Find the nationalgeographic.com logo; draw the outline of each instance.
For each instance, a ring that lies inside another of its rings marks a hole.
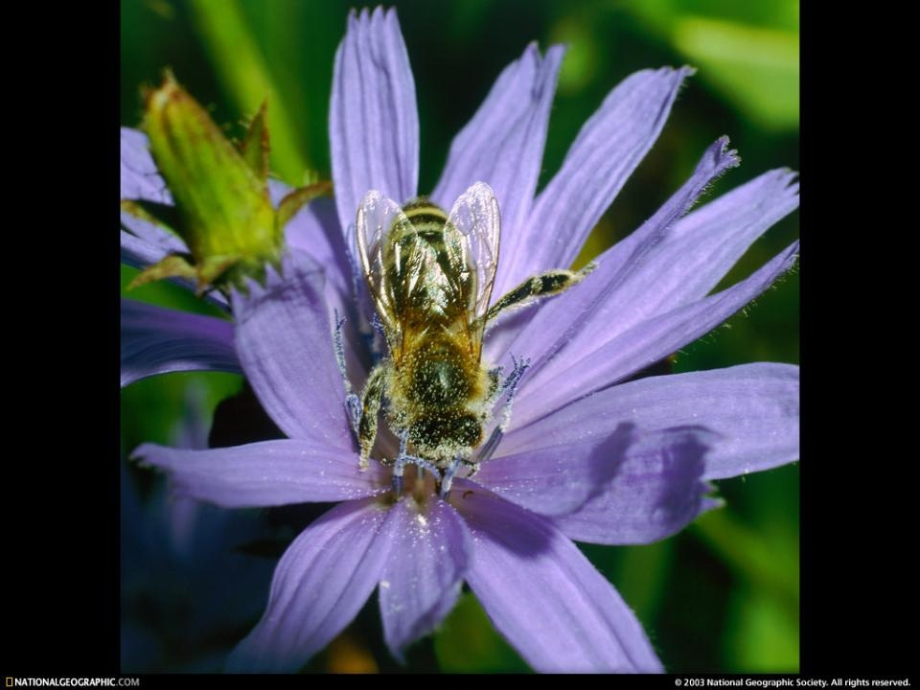
[[[22,677],[5,677],[5,688],[15,688],[24,687],[28,688],[45,687],[105,687],[109,688],[124,687],[140,687],[140,678],[92,677],[64,677],[44,678]]]

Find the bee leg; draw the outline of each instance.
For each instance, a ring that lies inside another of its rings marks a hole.
[[[378,365],[371,372],[365,385],[360,404],[359,417],[357,424],[357,433],[360,446],[360,464],[362,469],[367,467],[369,458],[377,433],[378,416],[382,402],[384,390],[384,368]]]
[[[478,469],[478,465],[488,460],[494,452],[501,440],[510,422],[513,399],[521,379],[530,365],[529,359],[525,358],[518,360],[511,354],[513,365],[512,371],[502,385],[501,392],[508,392],[502,410],[502,421],[492,432],[489,438],[481,448],[476,458],[474,473]]]
[[[398,497],[402,494],[404,469],[406,464],[414,464],[418,468],[420,473],[419,477],[422,478],[421,472],[426,469],[431,472],[435,477],[436,481],[441,481],[441,476],[439,470],[435,465],[421,458],[407,454],[408,429],[399,433],[400,445],[398,455],[394,463],[393,478],[393,489],[396,496]]]
[[[501,381],[501,376],[503,372],[503,366],[498,366],[488,371],[489,383],[489,388],[487,398],[490,404],[495,402],[498,396],[502,392]]]
[[[521,379],[526,371],[530,367],[530,362],[529,358],[524,358],[517,360],[512,353],[511,356],[513,366],[512,371],[502,385],[501,391],[510,390],[508,402],[512,399],[514,394]]]
[[[348,379],[344,351],[343,326],[346,321],[346,317],[339,315],[337,308],[334,311],[335,320],[334,339],[334,345],[336,360],[342,376],[345,387],[346,393],[351,393],[352,391],[350,380]]]
[[[579,282],[595,268],[592,264],[581,271],[577,272],[566,270],[555,270],[540,274],[527,279],[497,300],[495,304],[489,309],[485,316],[486,323],[494,319],[498,314],[507,309],[525,306],[540,298],[558,294],[573,286]]]
[[[336,360],[342,376],[346,394],[345,404],[352,430],[357,436],[361,417],[361,402],[359,398],[353,391],[347,372],[344,348],[343,327],[346,320],[345,316],[340,317],[336,309],[334,313],[335,318],[334,345]]]
[[[450,464],[445,471],[440,484],[439,493],[440,497],[446,501],[449,497],[453,480],[461,464],[464,460],[458,456]]]

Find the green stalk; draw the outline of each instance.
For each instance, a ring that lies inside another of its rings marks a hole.
[[[799,600],[799,573],[798,552],[779,549],[755,532],[747,528],[724,509],[708,512],[695,522],[692,527],[697,536],[738,573],[750,581],[759,583],[780,595],[785,603],[797,612]]]
[[[242,113],[255,114],[266,97],[270,97],[268,109],[268,120],[272,138],[271,153],[272,170],[292,186],[303,185],[305,172],[313,167],[301,144],[301,139],[281,95],[275,87],[264,59],[253,37],[248,30],[238,0],[192,0],[191,5],[204,43],[222,80]]]

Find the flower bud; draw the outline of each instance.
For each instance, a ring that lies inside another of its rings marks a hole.
[[[146,100],[143,128],[149,137],[151,153],[174,199],[175,207],[173,229],[184,239],[191,253],[192,265],[179,266],[174,258],[168,257],[174,268],[158,266],[149,268],[149,279],[188,274],[191,270],[198,276],[199,290],[218,280],[235,282],[245,275],[262,277],[265,262],[277,262],[281,251],[283,235],[270,200],[267,184],[268,133],[265,127],[264,107],[256,117],[241,153],[224,135],[201,106],[167,73],[163,85],[149,94]]]

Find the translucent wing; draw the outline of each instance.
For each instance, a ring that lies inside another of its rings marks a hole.
[[[457,243],[464,256],[457,258],[457,263],[468,267],[468,285],[464,288],[468,301],[470,337],[480,347],[490,299],[498,264],[500,236],[500,215],[497,201],[490,186],[482,182],[477,182],[463,193],[456,201],[449,215],[447,227],[461,236],[461,241]]]
[[[393,270],[387,270],[385,254],[392,253],[388,248],[390,238],[394,231],[401,233],[411,233],[412,225],[398,204],[380,192],[373,190],[366,194],[359,205],[356,223],[356,237],[359,260],[380,319],[384,327],[391,351],[397,348],[401,340],[399,286],[394,284]],[[403,268],[399,264],[403,259],[397,250],[395,258],[398,268]]]

